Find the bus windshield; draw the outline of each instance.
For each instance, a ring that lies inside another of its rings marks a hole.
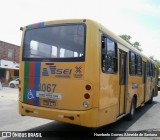
[[[47,26],[49,27],[31,29],[27,30],[26,31],[24,38],[23,49],[23,60],[32,60],[30,61],[37,60],[35,59],[40,60],[44,59],[48,61],[51,60],[52,62],[52,59],[61,61],[62,59],[65,60],[73,61],[73,59],[78,58],[77,60],[84,60],[85,40],[85,25],[83,24],[65,24],[67,25]]]

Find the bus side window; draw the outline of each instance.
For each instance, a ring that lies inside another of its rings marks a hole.
[[[153,66],[153,77],[155,77],[156,73],[155,74],[156,69],[154,63]]]
[[[115,42],[105,36],[102,36],[102,45],[101,43],[102,47],[102,69],[103,73],[116,73],[117,71],[117,47]]]
[[[130,75],[136,75],[137,72],[136,67],[136,54],[131,51],[129,53],[129,63],[130,71]]]
[[[153,63],[151,63],[151,76],[154,77],[155,77],[155,67]]]
[[[101,65],[102,63],[102,71],[105,72],[106,62],[105,62],[106,48],[107,48],[106,44],[106,40],[105,36],[102,36],[101,46],[102,48],[102,56],[101,61],[102,59],[101,63],[102,61]]]
[[[151,64],[148,60],[147,62],[147,77],[150,77],[151,75]]]
[[[137,75],[142,76],[142,59],[138,54],[137,57]]]

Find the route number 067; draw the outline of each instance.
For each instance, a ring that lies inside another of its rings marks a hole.
[[[56,84],[50,84],[40,83],[40,90],[46,92],[55,92],[56,86]]]

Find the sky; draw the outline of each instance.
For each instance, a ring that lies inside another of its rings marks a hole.
[[[132,36],[131,42],[137,41],[141,44],[140,48],[144,51],[142,51],[145,55],[150,56],[154,56],[154,58],[160,60],[160,0],[0,0],[1,5],[0,12],[0,41],[2,41],[21,46],[21,39],[22,33],[19,28],[33,23],[61,19],[75,19],[79,18],[86,19],[88,18],[97,21],[117,35],[126,34]]]

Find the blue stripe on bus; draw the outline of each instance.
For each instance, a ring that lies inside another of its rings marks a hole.
[[[44,25],[45,27],[44,22],[40,22],[39,24],[38,22],[38,27],[44,27]]]
[[[35,91],[40,91],[40,75],[41,67],[41,63],[37,62],[35,64],[35,82],[34,80],[35,84]],[[35,97],[34,101],[34,105],[38,106],[39,104],[39,97]]]

